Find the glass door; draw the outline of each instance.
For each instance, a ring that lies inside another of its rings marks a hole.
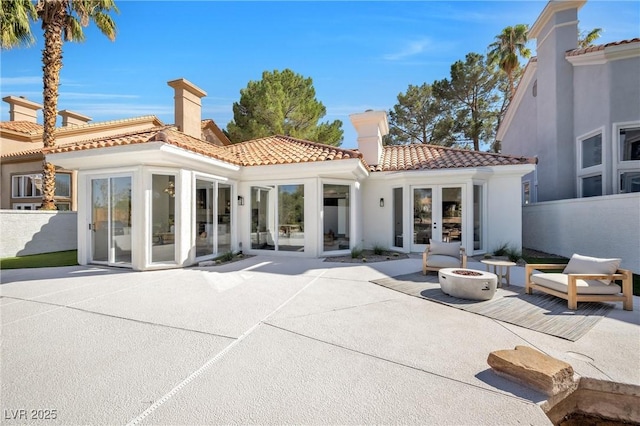
[[[415,187],[412,192],[413,196],[413,234],[411,251],[416,252],[424,251],[430,240],[442,242],[449,242],[462,241],[462,225],[463,221],[462,200],[462,187],[431,186],[433,187]]]
[[[132,224],[131,217],[131,177],[123,177],[101,178],[91,180],[91,198],[92,202],[91,209],[91,258],[93,263],[98,263],[118,266],[131,265],[131,228]]]

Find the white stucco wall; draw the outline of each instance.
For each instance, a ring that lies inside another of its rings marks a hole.
[[[76,212],[60,211],[32,211],[0,210],[0,236],[2,243],[0,247],[0,258],[61,251],[73,250],[77,249],[77,234],[76,229],[77,216]]]
[[[525,247],[569,257],[574,253],[598,257],[622,258],[622,267],[640,274],[640,193],[632,193],[589,198],[553,201],[523,207],[523,243]]]
[[[363,184],[363,202],[364,248],[371,248],[377,244],[389,248],[394,246],[393,217],[393,188],[403,187],[403,233],[403,252],[416,251],[411,248],[413,212],[412,207],[413,187],[462,187],[463,207],[463,245],[470,254],[474,253],[473,242],[473,184],[484,184],[484,206],[485,210],[484,247],[475,253],[489,252],[506,243],[517,249],[522,248],[521,213],[521,176],[532,169],[533,165],[515,167],[507,172],[500,167],[490,170],[463,169],[444,171],[393,173],[373,176]],[[380,198],[384,198],[384,207],[380,207]]]

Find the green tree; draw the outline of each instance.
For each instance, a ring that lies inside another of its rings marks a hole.
[[[602,30],[601,28],[595,28],[588,32],[584,31],[579,31],[578,44],[578,48],[585,48],[593,45],[595,41],[601,36]]]
[[[331,123],[318,123],[320,119],[326,115],[326,108],[317,99],[311,78],[306,78],[287,68],[283,71],[263,72],[261,81],[249,81],[246,88],[241,90],[240,101],[233,104],[234,119],[227,126],[227,130],[230,140],[235,143],[257,138],[280,134],[335,146],[339,146],[343,139],[342,123],[339,119]]]
[[[475,151],[480,151],[480,142],[491,143],[494,136],[499,107],[496,105],[500,98],[496,92],[498,86],[499,74],[493,65],[486,62],[483,55],[476,53],[470,53],[466,55],[465,61],[456,61],[451,67],[451,79],[445,79],[434,82],[433,86],[436,96],[449,102],[454,112],[458,142],[471,141]]]
[[[115,24],[108,12],[118,10],[113,0],[37,0],[35,4],[36,20],[40,20],[44,32],[43,69],[43,144],[45,149],[55,146],[55,136],[60,75],[62,64],[63,41],[84,41],[83,27],[87,27],[93,21],[101,32],[113,41],[116,34]],[[2,0],[2,48],[16,47],[34,39],[29,25],[25,25],[25,15],[33,19],[33,5],[24,0]],[[43,160],[42,210],[55,210],[55,166],[47,161],[46,155]]]
[[[509,100],[513,97],[515,89],[515,83],[514,72],[519,66],[519,57],[528,58],[531,56],[531,52],[526,46],[528,39],[528,26],[524,24],[516,24],[518,25],[505,27],[502,32],[495,37],[495,41],[489,45],[488,59],[491,64],[497,64],[501,70],[506,73],[509,83]]]
[[[425,83],[420,86],[409,85],[406,93],[401,93],[397,95],[398,102],[389,112],[389,134],[385,138],[385,145],[395,145],[416,143],[433,144],[447,146],[453,145],[456,141],[453,135],[454,121],[449,104],[438,97],[434,95],[431,85]]]

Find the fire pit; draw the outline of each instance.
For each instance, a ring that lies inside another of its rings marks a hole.
[[[497,275],[489,272],[468,269],[454,268],[444,268],[439,271],[439,281],[441,289],[444,293],[454,297],[473,300],[490,300],[495,294],[497,286]]]

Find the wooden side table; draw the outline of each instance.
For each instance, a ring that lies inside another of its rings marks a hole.
[[[498,276],[498,287],[502,287],[503,279],[505,279],[506,286],[510,285],[510,266],[516,266],[515,262],[493,259],[484,259],[480,262],[485,264],[488,272],[490,272],[490,267],[493,267],[493,273]]]

